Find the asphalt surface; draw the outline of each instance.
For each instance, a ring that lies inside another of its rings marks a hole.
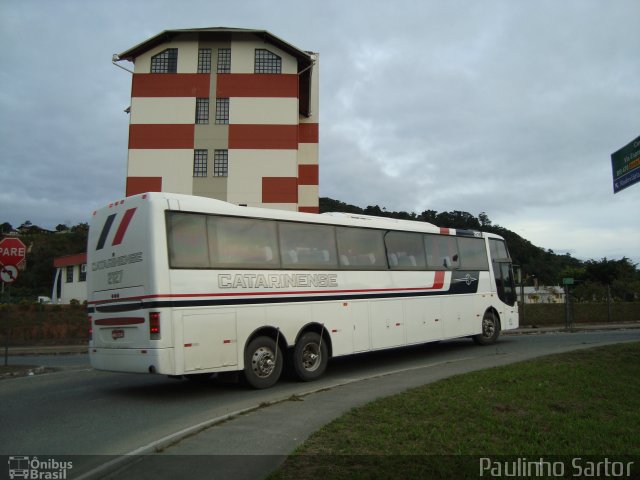
[[[192,436],[184,432],[179,439],[166,439],[139,452],[143,454],[155,450],[155,454],[143,456],[111,472],[106,478],[115,479],[139,479],[178,478],[188,468],[189,474],[198,477],[205,477],[213,472],[219,473],[214,478],[250,480],[262,479],[280,466],[291,452],[317,430],[352,409],[377,399],[400,393],[406,390],[460,374],[530,359],[540,356],[540,350],[530,344],[516,353],[506,353],[493,346],[480,348],[479,357],[464,357],[457,360],[435,362],[430,365],[406,369],[369,378],[353,380],[342,385],[298,396],[257,409],[218,419],[212,426],[202,425],[202,430]],[[557,347],[553,353],[557,353],[631,340],[640,341],[640,329],[631,339],[627,336],[600,341],[595,338],[596,331],[575,333],[575,342]]]
[[[563,328],[521,329],[515,332],[503,332],[504,336],[495,346],[466,348],[461,343],[469,340],[444,342],[440,349],[444,351],[462,348],[463,354],[434,356],[432,363],[417,365],[401,362],[397,363],[397,371],[381,370],[377,373],[357,369],[327,383],[316,382],[304,384],[289,396],[284,389],[279,395],[272,395],[259,403],[243,402],[242,408],[205,420],[152,441],[129,452],[127,456],[103,457],[93,464],[102,464],[80,478],[146,479],[181,478],[188,472],[189,476],[209,478],[262,479],[279,466],[293,450],[315,431],[352,408],[365,404],[375,399],[399,393],[409,388],[430,383],[458,374],[530,359],[538,356],[611,343],[640,340],[640,323],[627,324],[582,326],[572,335],[559,334]],[[86,368],[87,354],[63,354],[78,351],[78,347],[69,348],[58,347],[54,349],[25,348],[11,351],[10,362],[38,364],[38,359],[63,369]],[[543,350],[533,337],[510,342],[511,335],[544,334],[546,346]]]

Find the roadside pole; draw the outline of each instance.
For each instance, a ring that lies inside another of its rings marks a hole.
[[[574,284],[574,278],[563,278],[563,283],[565,291],[565,328],[568,330],[572,328],[572,317],[571,306],[570,285]]]
[[[2,292],[4,295],[4,284],[7,283],[8,297],[7,304],[11,303],[10,287],[12,283],[16,281],[20,270],[24,270],[26,263],[26,257],[27,249],[24,243],[20,239],[11,237],[7,237],[0,240],[0,279],[2,283]],[[8,352],[10,331],[9,318],[10,316],[9,309],[5,309],[6,328],[5,343],[5,360],[4,365],[8,366]]]
[[[611,323],[612,319],[612,309],[611,294],[610,283],[608,283],[607,286],[607,306],[608,322]]]
[[[10,333],[10,322],[9,318],[10,318],[9,308],[4,309],[5,325],[5,338],[4,361],[5,368],[8,364],[8,352],[10,340],[9,341]],[[7,288],[7,304],[10,304],[11,300],[10,284]],[[3,295],[4,293],[4,280],[2,284]]]
[[[524,285],[524,277],[522,272],[522,268],[519,266],[514,266],[517,267],[517,271],[518,283],[520,287],[520,301],[519,310],[521,317],[519,320],[520,324],[523,325],[525,324],[525,308]]]
[[[11,284],[18,278],[18,268],[12,265],[0,265],[0,280],[2,284],[2,297],[4,301],[4,288],[6,282],[7,288],[6,304],[11,305]],[[4,365],[8,366],[8,353],[10,334],[10,313],[8,308],[3,308],[5,320],[5,346]]]

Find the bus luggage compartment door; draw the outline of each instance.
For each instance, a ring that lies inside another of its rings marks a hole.
[[[200,314],[190,314],[182,315],[184,364],[184,372],[190,372],[196,370],[237,365],[237,344],[236,317],[235,313],[202,313]]]

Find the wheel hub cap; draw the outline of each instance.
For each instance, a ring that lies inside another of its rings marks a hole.
[[[275,368],[275,357],[272,351],[264,347],[262,347],[255,351],[252,357],[252,368],[255,373],[258,377],[264,378],[270,376]]]

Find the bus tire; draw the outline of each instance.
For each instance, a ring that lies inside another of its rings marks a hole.
[[[494,344],[498,339],[500,332],[500,321],[494,313],[490,312],[486,312],[482,321],[482,333],[473,336],[473,341],[478,345],[484,346]]]
[[[313,332],[307,332],[301,336],[294,347],[293,358],[293,365],[296,376],[303,381],[311,381],[315,380],[323,375],[326,369],[328,362],[328,349],[326,343],[322,341],[320,334]]]
[[[245,378],[248,384],[255,389],[263,389],[271,387],[277,382],[281,374],[283,366],[283,355],[280,349],[272,338],[264,336],[260,336],[252,340],[246,348],[245,353],[245,366],[244,370]]]

